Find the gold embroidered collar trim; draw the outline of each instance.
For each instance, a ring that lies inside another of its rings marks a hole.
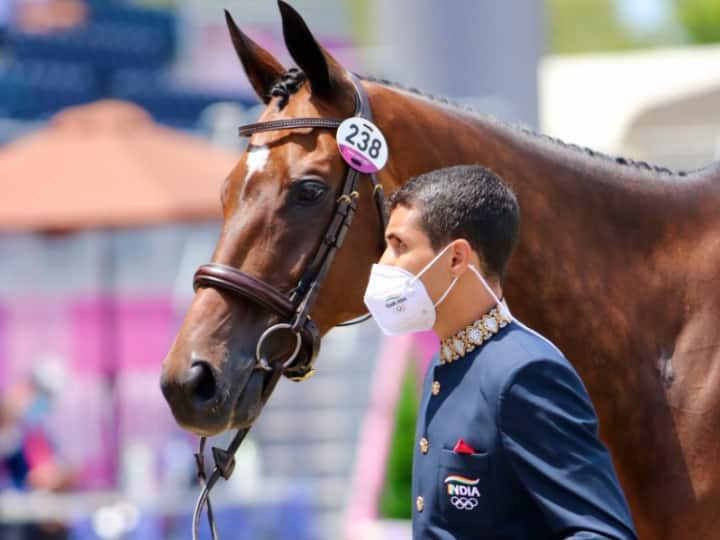
[[[440,351],[440,363],[445,364],[450,363],[463,357],[490,339],[503,328],[513,320],[505,316],[496,308],[493,309],[469,326],[452,336],[442,340]]]

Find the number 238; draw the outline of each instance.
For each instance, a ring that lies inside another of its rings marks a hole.
[[[379,156],[382,144],[381,140],[373,137],[369,131],[365,129],[361,131],[357,124],[352,123],[349,127],[350,133],[345,137],[345,141],[349,144],[355,147],[362,152],[366,152],[373,160]],[[360,137],[361,141],[355,141],[358,134]]]

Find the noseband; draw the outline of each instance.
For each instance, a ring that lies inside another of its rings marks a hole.
[[[268,372],[261,398],[263,405],[282,374],[294,381],[303,381],[314,374],[313,366],[320,348],[320,331],[310,317],[310,312],[334,259],[344,240],[357,210],[357,186],[361,173],[349,166],[336,202],[334,213],[321,239],[320,244],[295,287],[287,294],[261,279],[229,266],[215,263],[205,264],[196,271],[194,278],[194,288],[212,287],[232,293],[248,300],[278,316],[280,322],[269,327],[262,333],[256,345],[255,369]],[[234,470],[234,455],[250,429],[245,428],[238,431],[227,449],[211,448],[215,466],[210,478],[206,476],[204,460],[205,437],[201,438],[199,452],[195,455],[198,474],[202,489],[193,514],[193,540],[198,538],[200,516],[205,505],[213,540],[218,539],[208,493],[220,478],[228,479]],[[249,136],[255,133],[299,128],[336,129],[344,120],[319,118],[292,118],[244,125],[239,128],[239,136]],[[271,363],[262,349],[267,339],[277,331],[289,331],[295,336],[295,343],[289,357],[281,363]],[[369,177],[373,188],[373,195],[381,225],[380,246],[385,247],[384,232],[387,219],[382,185],[372,173]],[[357,78],[349,73],[355,90],[355,115],[372,121],[372,114],[367,94]],[[338,325],[346,326],[367,320],[368,316]]]

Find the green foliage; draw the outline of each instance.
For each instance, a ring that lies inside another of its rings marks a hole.
[[[672,17],[649,34],[638,35],[622,23],[617,12],[617,0],[545,0],[548,19],[548,38],[551,52],[564,53],[622,50],[663,45],[679,45],[683,43],[705,43],[720,42],[720,0],[672,0]]]
[[[373,3],[366,0],[348,0],[348,8],[352,22],[353,36],[357,39],[358,43],[371,44],[373,37],[373,33],[371,16],[373,11]]]
[[[389,456],[385,483],[380,501],[380,515],[385,518],[396,519],[411,519],[412,513],[412,463],[414,444],[416,417],[419,405],[418,376],[415,363],[411,361],[405,376],[396,412],[395,428]]]
[[[546,4],[549,18],[549,41],[551,51],[555,53],[564,53],[609,50],[618,50],[635,48],[638,44],[618,19],[616,14],[614,0],[547,0]]]
[[[691,41],[697,43],[705,43],[720,42],[720,0],[675,0],[676,8],[677,13]]]

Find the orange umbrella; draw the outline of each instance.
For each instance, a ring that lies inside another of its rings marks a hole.
[[[67,109],[54,117],[47,128],[0,149],[0,229],[10,230],[29,229],[68,229],[139,225],[176,220],[220,218],[219,186],[238,160],[237,154],[217,149],[199,139],[155,123],[144,110],[132,104],[118,101],[101,101],[93,104]]]
[[[237,154],[220,150],[199,139],[155,123],[147,112],[133,104],[116,101],[101,101],[93,104],[67,109],[54,117],[48,127],[0,149],[0,230],[66,231],[75,229],[138,226],[170,221],[221,218],[219,186],[238,160]],[[114,464],[119,462],[117,425],[119,414],[115,389],[118,366],[117,324],[115,307],[103,314],[105,356],[113,413],[108,447]],[[114,290],[116,257],[112,236],[107,236],[99,274],[105,292]]]

